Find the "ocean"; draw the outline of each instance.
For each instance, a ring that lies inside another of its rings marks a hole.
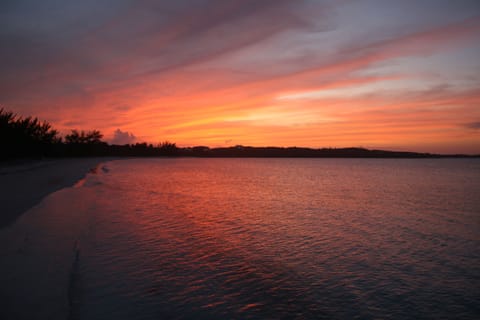
[[[28,239],[46,256],[56,257],[34,260],[41,266],[36,276],[60,267],[67,269],[68,282],[66,292],[70,319],[474,319],[480,319],[480,160],[473,159],[220,159],[171,158],[118,160],[104,163],[74,187],[59,191],[46,198],[32,213],[27,212],[20,222]]]

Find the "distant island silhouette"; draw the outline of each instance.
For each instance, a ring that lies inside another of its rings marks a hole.
[[[465,158],[480,157],[480,155],[448,154],[438,154],[398,151],[372,150],[364,148],[321,148],[317,149],[301,147],[256,147],[237,145],[238,146],[212,148],[205,146],[188,147],[180,148],[174,143],[166,141],[156,145],[144,143],[140,143],[121,145],[112,145],[102,141],[103,135],[99,130],[85,131],[71,130],[71,133],[62,138],[57,130],[53,129],[49,123],[32,117],[20,117],[10,111],[0,108],[0,160],[5,161],[23,158],[40,158],[49,157],[53,158],[72,157],[163,157],[167,156],[184,157],[225,157],[298,158],[444,158],[448,157]]]

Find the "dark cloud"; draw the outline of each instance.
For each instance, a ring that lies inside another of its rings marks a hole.
[[[81,92],[85,101],[90,101],[88,95],[94,96],[98,90],[108,90],[131,85],[147,76],[205,61],[262,41],[280,32],[308,26],[308,22],[293,9],[300,6],[306,1],[280,0],[226,0],[155,1],[151,0],[129,1],[117,1],[109,0],[100,2],[91,0],[76,2],[23,0],[5,4],[0,16],[0,101],[8,103],[22,96],[37,102],[40,97],[51,100]],[[61,108],[74,108],[70,104]],[[71,88],[78,88],[72,93]]]
[[[476,122],[474,122],[466,123],[465,126],[466,128],[473,129],[480,129],[480,121]]]
[[[159,4],[155,1],[142,1],[136,4],[120,19],[114,19],[95,31],[95,36],[87,40],[96,51],[96,54],[104,54],[112,62],[129,61],[131,66],[129,77],[164,72],[168,70],[214,59],[219,56],[259,42],[277,33],[293,28],[303,27],[307,24],[290,9],[294,5],[294,1],[220,1],[198,1],[180,2],[180,4],[164,3]],[[296,1],[297,6],[302,2]]]
[[[117,105],[119,106],[115,106],[114,109],[118,111],[127,111],[132,109],[132,107],[128,105]]]
[[[83,123],[79,121],[68,121],[64,122],[64,125],[70,127],[77,127],[83,125]]]
[[[111,141],[112,144],[117,145],[122,145],[135,143],[137,140],[136,136],[131,133],[127,131],[122,131],[118,129],[114,131],[114,135],[112,140]]]

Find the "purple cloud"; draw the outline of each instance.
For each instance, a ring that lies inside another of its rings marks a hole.
[[[473,122],[465,124],[465,127],[471,129],[480,129],[480,121],[476,122]]]
[[[114,131],[114,135],[112,141],[111,139],[111,144],[118,145],[122,145],[135,143],[137,139],[136,136],[131,133],[127,131],[122,131],[118,129]]]

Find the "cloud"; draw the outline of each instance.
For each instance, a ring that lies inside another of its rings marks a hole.
[[[37,5],[35,1],[29,0],[25,6],[12,5],[0,15],[0,99],[3,103],[16,105],[29,111],[31,105],[45,105],[65,98],[70,101],[60,103],[58,108],[75,110],[96,109],[93,102],[99,95],[141,86],[146,82],[191,65],[213,60],[219,57],[263,41],[277,34],[290,30],[306,27],[308,23],[294,8],[302,5],[303,1],[277,0],[254,1],[250,0],[186,0],[173,2],[144,0],[138,1],[108,1],[108,5],[100,5],[91,0],[75,5],[52,2],[45,6]],[[29,25],[22,21],[33,21]]]
[[[480,129],[480,121],[476,122],[474,122],[466,123],[465,126],[466,128],[473,129]]]
[[[65,126],[72,127],[77,127],[81,125],[82,125],[84,124],[80,121],[77,121],[73,120],[71,121],[67,121],[63,123]]]
[[[136,136],[131,133],[127,131],[122,131],[118,129],[114,131],[114,135],[111,141],[111,144],[118,145],[122,145],[135,143],[137,140]]]
[[[341,145],[351,145],[365,137],[388,136],[391,141],[404,139],[410,134],[418,139],[445,139],[437,131],[454,130],[468,138],[476,134],[478,115],[479,92],[466,92],[466,88],[478,88],[480,78],[475,73],[480,27],[477,10],[455,3],[453,11],[436,4],[442,18],[434,19],[414,11],[418,6],[417,1],[406,2],[408,21],[400,14],[382,15],[382,9],[391,8],[391,3],[371,5],[367,0],[341,19],[347,1],[273,0],[189,0],[167,1],[141,0],[88,0],[73,2],[24,0],[0,2],[0,102],[18,113],[35,115],[50,122],[63,133],[73,126],[113,133],[110,142],[121,144],[137,142],[136,135],[116,128],[132,130],[143,141],[151,142],[165,139],[182,144],[223,145],[229,138],[241,144]],[[326,90],[336,95],[315,96]],[[448,83],[450,87],[434,87],[437,83]],[[470,80],[464,80],[467,73],[475,74]],[[359,18],[373,22],[363,25]]]
[[[132,109],[132,107],[128,105],[117,105],[119,106],[115,106],[113,109],[117,111],[127,111]]]

